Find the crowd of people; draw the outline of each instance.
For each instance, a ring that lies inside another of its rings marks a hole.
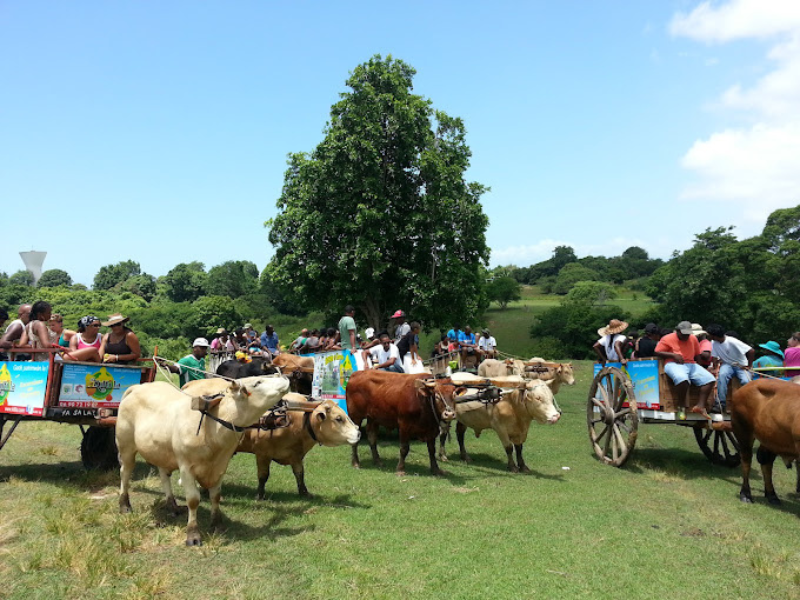
[[[38,301],[32,304],[23,304],[18,309],[16,319],[10,323],[0,339],[0,360],[47,360],[49,353],[35,350],[57,348],[56,360],[122,364],[132,364],[142,355],[138,338],[128,325],[129,319],[119,313],[110,315],[106,322],[93,315],[87,315],[78,320],[76,330],[65,329],[62,315],[52,312],[52,307],[47,301]],[[8,312],[0,308],[0,328],[9,318]],[[30,348],[31,352],[8,352],[14,348]],[[100,332],[101,327],[108,327],[108,332]]]
[[[664,371],[675,385],[680,406],[686,406],[691,385],[699,388],[697,404],[687,408],[692,412],[703,414],[726,411],[730,382],[734,377],[743,385],[760,375],[753,368],[777,377],[784,376],[792,377],[800,375],[800,332],[793,333],[787,340],[787,346],[784,351],[778,342],[770,340],[758,345],[761,356],[755,360],[755,349],[739,339],[739,335],[717,324],[710,324],[704,329],[700,324],[682,321],[673,329],[665,329],[652,322],[646,325],[642,337],[636,329],[625,334],[629,323],[612,318],[608,325],[596,331],[601,338],[592,346],[601,363],[619,362],[625,365],[630,359],[662,358],[665,362]],[[716,383],[716,395],[712,391]]]

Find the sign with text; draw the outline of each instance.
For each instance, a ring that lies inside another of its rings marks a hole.
[[[60,388],[58,405],[64,407],[81,407],[92,408],[109,407],[114,408],[118,407],[124,392],[133,385],[139,384],[141,380],[141,370],[101,365],[89,365],[64,363]]]
[[[356,358],[349,350],[337,350],[313,355],[315,365],[312,383],[312,397],[320,399],[329,399],[334,400],[346,411],[345,395],[347,383],[352,373],[358,370]]]
[[[659,373],[657,360],[643,360],[639,361],[629,361],[625,367],[618,362],[607,362],[607,366],[617,367],[627,374],[632,381],[638,408],[642,409],[661,410],[659,391]],[[594,375],[596,376],[603,367],[599,364],[594,364]]]
[[[39,416],[43,415],[49,369],[49,361],[23,362],[5,362],[0,362],[0,413]]]

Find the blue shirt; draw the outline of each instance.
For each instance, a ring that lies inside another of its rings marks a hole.
[[[262,346],[272,351],[277,351],[279,345],[278,336],[277,332],[273,331],[273,333],[270,337],[265,330],[265,332],[261,334],[260,339]]]
[[[449,340],[461,342],[462,341],[470,341],[466,335],[462,330],[458,330],[457,337],[456,336],[456,332],[452,329],[447,332],[447,336]],[[473,336],[473,342],[474,340],[474,334]]]

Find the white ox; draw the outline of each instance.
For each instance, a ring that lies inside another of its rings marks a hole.
[[[503,387],[501,399],[497,404],[487,404],[477,401],[456,403],[457,421],[456,431],[462,460],[470,462],[464,443],[464,435],[467,428],[474,429],[477,438],[484,429],[491,429],[496,432],[506,452],[508,461],[507,469],[512,472],[531,472],[524,461],[522,453],[531,423],[535,419],[538,423],[556,424],[561,416],[555,405],[553,393],[548,385],[543,381],[527,379],[517,375],[491,378],[492,383]],[[486,379],[466,373],[455,373],[452,377],[454,384],[468,386]],[[444,445],[446,434],[440,437],[440,459],[446,460]],[[516,465],[513,455],[516,451]]]
[[[555,363],[556,367],[545,367],[544,364],[554,364],[534,356],[528,363],[543,363],[542,367],[538,368],[534,365],[530,366],[523,361],[515,359],[498,360],[492,359],[486,359],[478,366],[478,373],[480,377],[490,378],[517,375],[530,379],[537,379],[545,382],[550,388],[554,395],[558,393],[562,384],[571,385],[575,384],[574,371],[571,363]]]
[[[197,484],[209,490],[212,507],[210,524],[217,525],[222,517],[219,507],[221,494],[221,481],[242,434],[212,420],[211,415],[238,427],[245,427],[256,423],[263,414],[277,403],[289,389],[289,382],[284,378],[267,376],[246,378],[229,383],[219,404],[208,411],[209,415],[201,420],[202,414],[191,409],[191,395],[178,390],[166,382],[155,382],[132,386],[124,395],[120,405],[116,426],[116,438],[121,468],[120,512],[130,512],[129,486],[137,453],[158,468],[168,507],[175,515],[179,511],[172,490],[170,474],[179,469],[188,506],[187,545],[201,545],[201,536],[197,521],[197,509],[201,499]]]

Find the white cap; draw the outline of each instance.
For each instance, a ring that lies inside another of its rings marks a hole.
[[[206,338],[196,338],[191,346],[196,347],[209,347],[210,345]]]
[[[374,338],[375,332],[374,328],[368,327],[365,331],[365,332],[367,339],[371,339]]]

